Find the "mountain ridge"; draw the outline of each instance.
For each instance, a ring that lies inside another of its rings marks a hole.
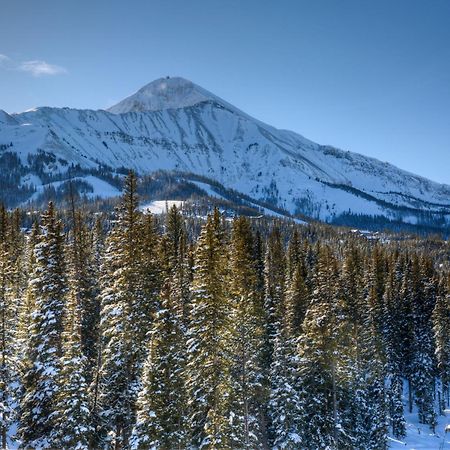
[[[33,172],[28,160],[43,159],[42,154],[53,155],[56,160],[33,171],[45,173],[64,173],[69,165],[78,165],[85,169],[107,166],[114,170],[122,166],[144,174],[157,170],[177,170],[206,176],[258,200],[268,201],[294,214],[299,213],[321,220],[330,221],[344,213],[385,216],[410,222],[421,222],[420,214],[399,213],[400,208],[443,216],[446,223],[450,222],[450,186],[432,181],[371,157],[315,143],[292,131],[280,130],[251,117],[213,94],[187,80],[176,78],[156,80],[108,110],[87,110],[44,107],[18,114],[0,113],[0,145],[13,145],[7,149],[19,158],[25,172]],[[142,104],[136,104],[137,99],[142,99],[142,92],[147,92]]]

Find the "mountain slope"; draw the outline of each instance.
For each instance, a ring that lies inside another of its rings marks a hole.
[[[439,184],[366,156],[316,144],[293,132],[276,129],[252,118],[216,96],[188,81],[180,78],[158,79],[107,111],[76,110],[67,108],[42,108],[14,115],[0,113],[0,148],[18,156],[24,173],[46,174],[65,173],[72,164],[89,170],[108,165],[110,171],[119,168],[132,168],[142,175],[157,170],[177,170],[206,176],[255,199],[268,201],[293,213],[301,212],[314,218],[329,221],[345,213],[385,216],[414,223],[426,220],[450,220],[450,186]],[[46,163],[31,164],[37,160]]]

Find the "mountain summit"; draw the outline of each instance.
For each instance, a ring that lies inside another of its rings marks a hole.
[[[146,85],[133,94],[106,110],[115,114],[121,114],[131,112],[155,111],[169,109],[177,109],[192,106],[202,102],[211,100],[225,104],[226,102],[208,91],[190,81],[180,77],[168,77],[158,79]]]

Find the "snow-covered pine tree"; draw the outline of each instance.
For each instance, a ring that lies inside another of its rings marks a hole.
[[[9,445],[7,431],[17,419],[17,402],[20,395],[20,374],[23,351],[23,342],[20,338],[19,325],[17,319],[26,287],[25,253],[24,236],[20,229],[20,215],[17,210],[11,213],[7,213],[4,208],[0,207],[0,349],[0,444],[6,449]],[[30,317],[28,317],[28,326]]]
[[[259,230],[257,230],[255,234],[254,245],[253,252],[257,277],[257,286],[258,292],[262,302],[264,302],[264,270],[265,248],[265,243],[263,239]]]
[[[220,214],[217,209],[208,217],[199,237],[195,254],[195,269],[191,292],[192,304],[189,324],[188,339],[187,388],[189,399],[191,443],[194,447],[201,449],[230,448],[232,411],[230,405],[232,384],[230,369],[229,343],[230,339],[230,303],[226,276],[227,256],[224,232]]]
[[[268,316],[267,331],[268,344],[267,348],[268,358],[268,367],[270,367],[275,338],[281,325],[284,304],[286,269],[286,259],[284,246],[279,228],[274,228],[268,238],[265,260],[265,267],[264,271],[265,277],[265,295],[264,306]]]
[[[368,407],[365,416],[364,433],[363,433],[366,445],[368,449],[375,450],[387,445],[388,422],[387,418],[388,414],[387,394],[385,386],[384,353],[383,348],[383,338],[379,330],[379,308],[372,306],[379,302],[379,294],[376,283],[372,285],[368,282],[369,290],[367,294],[367,303],[366,308],[363,312],[363,324],[361,338],[363,344],[362,359],[362,379],[365,384]]]
[[[147,249],[147,273],[154,276],[153,280],[154,290],[148,294],[153,297],[160,290],[159,299],[160,305],[159,310],[155,312],[154,324],[149,334],[150,341],[142,378],[142,385],[137,404],[137,418],[132,437],[132,448],[185,448],[187,436],[186,407],[186,329],[188,312],[190,271],[188,266],[186,238],[183,219],[177,207],[173,206],[169,211],[166,220],[166,231],[159,243],[160,254],[157,261],[154,254],[156,237],[156,232],[153,220],[147,226],[148,232],[154,235],[147,234],[147,241],[150,245]],[[162,279],[162,288],[157,287]]]
[[[288,260],[288,266],[286,280],[286,306],[285,310],[286,318],[287,332],[290,339],[298,337],[301,334],[302,326],[308,305],[309,299],[309,294],[305,280],[305,274],[306,270],[300,248],[298,233],[294,233],[292,239],[289,244],[287,262]]]
[[[362,440],[362,414],[367,405],[365,401],[365,387],[360,373],[362,345],[360,337],[361,333],[363,308],[363,294],[361,256],[354,243],[350,242],[349,247],[344,250],[343,264],[340,271],[336,294],[335,350],[335,375],[337,390],[336,395],[339,414],[339,425],[336,444],[338,448],[358,447]]]
[[[147,213],[143,218],[140,234],[140,247],[137,241],[134,245],[135,256],[134,267],[136,281],[136,288],[135,300],[132,311],[132,318],[133,322],[132,331],[135,342],[144,342],[151,329],[153,317],[159,308],[159,292],[161,288],[164,277],[162,273],[165,263],[160,254],[160,237],[157,231],[157,226],[153,216]],[[147,355],[147,351],[146,346],[141,345],[133,351],[137,352],[133,357],[135,361],[137,374],[140,374]]]
[[[408,409],[411,414],[413,406],[413,393],[414,389],[413,382],[414,371],[413,362],[415,350],[414,345],[414,334],[413,295],[411,279],[412,279],[412,266],[410,258],[404,255],[399,254],[396,258],[394,266],[394,273],[395,281],[394,288],[395,307],[397,311],[392,313],[392,317],[395,318],[396,336],[399,345],[398,354],[399,373],[407,380],[408,386]]]
[[[47,448],[54,447],[52,440],[52,431],[54,427],[55,407],[59,388],[57,380],[60,372],[60,359],[62,351],[63,310],[67,293],[67,284],[64,259],[62,226],[56,215],[53,204],[49,203],[48,210],[42,216],[41,234],[34,250],[35,265],[30,281],[30,290],[35,304],[26,355],[26,370],[23,382],[25,391],[20,403],[20,424],[18,433],[24,448]]]
[[[15,361],[15,345],[14,338],[15,310],[14,299],[12,293],[13,281],[12,277],[14,263],[9,220],[7,213],[3,205],[0,205],[0,443],[1,447],[6,449],[8,447],[7,436],[7,432],[14,419],[13,415],[14,395],[12,388],[17,373]]]
[[[434,431],[436,424],[436,412],[434,407],[435,383],[434,350],[432,328],[432,315],[436,300],[436,293],[434,288],[434,284],[431,280],[433,276],[432,264],[427,265],[427,260],[418,258],[416,255],[412,262],[411,279],[405,278],[404,283],[408,283],[412,288],[409,290],[404,289],[412,296],[411,301],[413,313],[414,333],[414,349],[413,358],[411,366],[412,372],[412,378],[414,389],[414,396],[418,409],[418,414],[420,423],[427,424]]]
[[[336,304],[337,272],[336,261],[329,247],[324,245],[320,247],[318,259],[315,270],[313,291],[303,325],[303,333],[299,341],[299,383],[301,387],[299,407],[300,405],[299,423],[300,443],[298,448],[336,448],[340,428],[337,405],[336,367],[338,355],[336,351],[336,337],[335,333],[336,319]]]
[[[264,260],[264,308],[267,319],[265,328],[263,350],[263,373],[267,391],[269,395],[271,390],[270,381],[270,373],[274,356],[275,342],[276,337],[281,327],[281,315],[284,304],[286,269],[286,259],[285,250],[281,235],[280,229],[276,227],[271,230],[267,239]],[[270,422],[270,417],[267,410],[266,415],[268,442],[273,442],[274,436],[271,435],[273,428]],[[265,401],[268,405],[269,398]]]
[[[258,288],[258,276],[255,258],[253,237],[249,221],[243,217],[234,219],[231,242],[230,271],[231,322],[232,326],[230,344],[230,351],[232,362],[231,372],[233,381],[233,404],[232,447],[246,449],[261,448],[265,439],[264,420],[265,413],[263,400],[266,396],[264,385],[262,366],[263,359],[262,350],[265,320],[261,292]]]
[[[72,260],[70,274],[70,288],[64,320],[63,347],[63,355],[61,359],[61,369],[58,375],[58,392],[55,400],[54,427],[51,440],[55,448],[68,448],[76,450],[82,450],[90,448],[90,444],[94,430],[89,405],[88,385],[86,381],[87,366],[90,362],[83,350],[83,301],[80,297],[80,290],[75,277],[79,276],[79,271]]]
[[[166,231],[165,236],[168,242],[168,264],[170,273],[169,276],[174,279],[171,284],[171,291],[176,305],[178,313],[182,320],[183,325],[186,330],[188,323],[190,296],[189,288],[191,279],[186,231],[184,221],[180,211],[174,204],[169,210],[166,221]]]
[[[147,359],[143,368],[142,388],[137,401],[137,417],[131,439],[131,448],[136,449],[160,448],[165,449],[186,449],[187,430],[186,411],[185,374],[186,344],[183,322],[172,286],[173,281],[171,269],[166,272],[161,294],[161,308],[155,315],[153,327],[149,335],[150,340]],[[168,270],[169,254],[162,257],[166,262],[165,266]],[[169,250],[169,246],[165,245],[165,251]]]
[[[444,280],[440,280],[439,291],[433,313],[432,317],[436,359],[438,372],[440,379],[442,388],[440,393],[441,397],[441,402],[440,409],[442,414],[445,407],[449,405],[450,365],[450,289],[447,288]],[[450,288],[450,277],[447,284]]]
[[[94,395],[93,406],[94,415],[99,411],[102,426],[98,433],[107,442],[117,448],[127,447],[134,420],[135,404],[139,388],[138,384],[142,362],[140,359],[143,355],[142,344],[146,330],[139,327],[144,319],[138,315],[143,311],[142,306],[147,300],[143,283],[143,246],[144,234],[136,190],[136,176],[131,172],[125,181],[125,188],[122,200],[117,212],[118,217],[107,239],[101,288],[101,320],[100,324],[101,340],[101,362],[98,375],[94,380],[94,385],[91,389]],[[144,323],[145,327],[149,327],[150,323]]]
[[[32,314],[35,308],[35,301],[29,280],[34,270],[36,261],[35,256],[35,247],[39,241],[40,231],[40,227],[37,222],[33,222],[31,232],[26,238],[24,252],[24,277],[26,281],[22,293],[22,295],[17,305],[18,309],[17,313],[18,319],[16,330],[16,335],[17,355],[25,355],[30,336],[30,325],[32,321]],[[24,368],[21,361],[19,364],[19,371],[23,374]]]
[[[401,369],[402,346],[401,335],[402,315],[402,311],[399,305],[399,297],[400,281],[397,276],[398,270],[398,265],[391,257],[383,297],[383,319],[384,317],[383,333],[384,349],[386,361],[385,371],[387,379],[387,386],[388,416],[393,436],[399,439],[403,438],[406,434],[406,426],[402,399],[403,391],[403,383]]]
[[[295,229],[288,246],[285,280],[286,291],[275,306],[277,321],[275,325],[275,331],[274,348],[270,370],[270,396],[268,409],[271,429],[272,446],[277,449],[295,449],[300,445],[299,424],[300,406],[298,376],[298,358],[297,347],[302,325],[308,302],[308,296],[303,277],[303,261],[298,234]]]
[[[337,374],[339,389],[339,405],[342,428],[338,447],[349,447],[371,449],[382,449],[387,447],[387,435],[384,378],[382,359],[382,342],[374,319],[377,313],[371,306],[376,303],[376,282],[371,286],[369,280],[373,280],[373,276],[364,273],[365,262],[363,253],[352,241],[345,254],[339,285],[338,320],[337,327],[339,351],[339,358],[337,366]]]
[[[384,319],[383,321],[384,308],[383,299],[387,273],[387,261],[384,253],[379,245],[375,245],[371,252],[370,259],[367,265],[367,277],[366,284],[368,288],[367,293],[367,297],[368,307],[370,311],[371,318],[375,327],[376,333],[380,340],[380,352],[382,359],[385,359],[384,350]]]
[[[88,385],[92,380],[98,357],[99,324],[100,318],[100,307],[98,273],[96,269],[93,251],[93,238],[86,225],[85,219],[79,211],[75,211],[73,219],[73,227],[71,235],[71,240],[68,253],[70,266],[70,286],[71,296],[75,297],[75,304],[80,317],[80,333],[82,353],[87,359],[85,366],[86,371],[84,375]]]
[[[300,392],[298,376],[298,357],[295,338],[289,338],[287,322],[283,321],[274,341],[274,350],[270,373],[270,393],[268,409],[271,430],[270,434],[272,447],[275,449],[295,449],[300,447],[302,442],[300,436],[300,422],[299,418],[301,414]]]

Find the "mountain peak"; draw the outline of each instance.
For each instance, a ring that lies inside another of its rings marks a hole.
[[[194,105],[201,102],[209,100],[214,100],[222,102],[218,97],[190,81],[181,77],[166,77],[155,80],[139,89],[138,91],[107,110],[112,113],[119,114],[130,112],[154,111],[168,109],[176,109]]]

